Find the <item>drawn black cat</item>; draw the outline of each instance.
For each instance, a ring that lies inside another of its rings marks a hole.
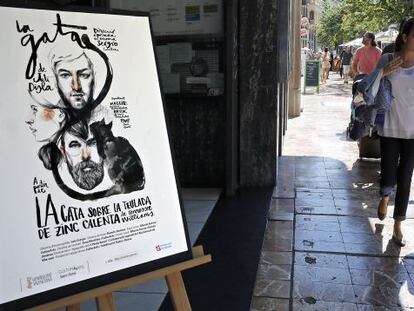
[[[121,136],[115,137],[112,132],[112,122],[106,125],[104,120],[101,120],[90,125],[90,130],[97,143],[97,150],[99,155],[103,160],[108,172],[109,177],[116,187],[114,190],[117,193],[128,193],[137,190],[143,189],[145,182],[144,172],[141,160],[139,156],[128,140]]]

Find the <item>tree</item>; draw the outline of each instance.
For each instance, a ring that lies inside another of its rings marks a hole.
[[[402,0],[347,0],[343,2],[344,13],[345,11],[346,13],[343,18],[342,28],[344,33],[344,40],[349,40],[362,35],[365,31],[377,32],[386,29],[388,25],[394,23],[399,24],[403,18],[412,14],[412,7]]]
[[[392,23],[399,24],[403,18],[414,14],[414,1],[410,0],[345,0],[341,1],[325,0],[322,7],[322,13],[318,33],[318,40],[323,45],[330,46],[357,38],[367,31],[376,32],[384,30]]]
[[[343,40],[343,33],[342,29],[343,17],[343,7],[330,2],[324,2],[322,7],[323,11],[319,21],[319,25],[317,35],[319,45],[327,47],[337,47]]]

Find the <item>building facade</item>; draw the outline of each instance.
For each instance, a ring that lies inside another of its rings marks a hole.
[[[321,5],[321,0],[302,0],[301,10],[302,20],[301,26],[303,30],[301,30],[301,46],[304,48],[308,48],[316,51],[318,50],[317,39],[317,31],[322,10]]]

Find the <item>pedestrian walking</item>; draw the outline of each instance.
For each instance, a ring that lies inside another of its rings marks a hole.
[[[329,71],[331,66],[330,59],[330,54],[328,48],[326,48],[325,47],[324,52],[322,55],[322,83],[325,83],[329,76]]]
[[[346,50],[342,50],[339,56],[340,60],[340,64],[339,73],[341,79],[343,79],[343,55],[345,51]]]
[[[349,75],[350,73],[351,63],[353,55],[351,51],[351,49],[348,45],[348,47],[346,47],[341,56],[342,64],[343,75],[344,83],[347,84],[348,82]]]
[[[386,216],[389,197],[396,183],[396,195],[395,199],[393,236],[392,238],[397,245],[404,246],[405,244],[401,227],[401,223],[406,217],[406,213],[409,199],[411,182],[414,165],[414,103],[413,99],[414,93],[414,18],[410,18],[404,23],[396,40],[394,54],[383,54],[381,61],[388,58],[388,64],[381,70],[382,78],[390,80],[393,99],[390,110],[385,113],[383,126],[378,129],[381,139],[381,199],[378,206],[378,217],[382,221]]]
[[[380,58],[381,58],[382,52],[377,46],[374,33],[368,32],[364,34],[362,41],[363,46],[357,49],[354,56],[352,64],[352,70],[356,79],[373,72]]]

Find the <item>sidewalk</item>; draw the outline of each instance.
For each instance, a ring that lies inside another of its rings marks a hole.
[[[408,245],[400,249],[391,241],[393,205],[389,207],[387,220],[381,222],[375,217],[378,202],[379,160],[358,160],[358,148],[356,142],[346,140],[346,130],[350,114],[351,84],[344,85],[337,74],[331,73],[327,84],[321,86],[320,94],[308,94],[302,96],[303,113],[300,117],[289,120],[283,155],[281,159],[278,185],[273,194],[252,303],[251,310],[404,310],[414,310],[414,240],[410,239],[414,232],[414,218],[413,199],[410,200],[408,216],[403,228]]]

